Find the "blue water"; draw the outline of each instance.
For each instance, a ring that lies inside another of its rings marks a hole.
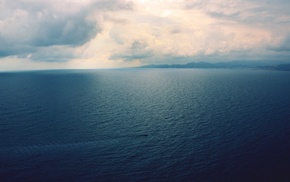
[[[0,73],[0,181],[162,181],[290,181],[290,72],[247,70],[157,69],[124,69],[126,70],[50,71]]]

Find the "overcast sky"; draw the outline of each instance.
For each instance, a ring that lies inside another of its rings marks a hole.
[[[239,60],[283,60],[290,61],[290,0],[130,0],[19,0],[0,0],[0,70],[71,68],[98,68],[134,66],[147,64],[172,63],[182,63],[202,61],[213,62]]]

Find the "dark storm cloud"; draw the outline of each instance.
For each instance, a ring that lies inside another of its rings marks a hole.
[[[60,17],[56,19],[50,16],[46,17],[46,20],[42,21],[38,23],[39,26],[36,31],[36,35],[32,38],[30,44],[34,46],[45,46],[60,45],[77,46],[81,45],[85,43],[94,37],[97,33],[101,31],[101,27],[100,27],[94,22],[85,20],[85,14],[77,14],[75,15],[71,15],[63,17]]]
[[[0,57],[10,56],[14,55],[18,57],[24,57],[29,54],[37,60],[51,60],[50,55],[44,52],[50,52],[55,51],[55,46],[76,47],[84,44],[89,41],[102,31],[101,21],[102,13],[109,11],[117,11],[123,9],[128,9],[132,8],[132,4],[119,0],[107,0],[95,1],[84,4],[73,4],[72,2],[44,1],[32,1],[17,0],[13,1],[5,0],[0,2]],[[55,58],[64,56],[61,53],[59,56],[53,55]],[[95,18],[97,16],[101,17],[99,19]],[[46,46],[46,50],[42,49]],[[64,57],[72,57],[72,55]],[[43,52],[43,58],[41,55]]]
[[[11,56],[11,55],[15,56],[16,55],[20,55],[24,54],[28,52],[32,52],[35,51],[35,48],[30,46],[24,45],[26,44],[14,45],[14,42],[13,42],[6,38],[1,36],[1,33],[0,35],[0,58],[3,57]]]

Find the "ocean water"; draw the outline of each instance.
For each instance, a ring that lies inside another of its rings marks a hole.
[[[123,70],[83,70],[0,73],[0,181],[286,181],[290,181],[290,72],[247,70],[165,69],[125,69]]]

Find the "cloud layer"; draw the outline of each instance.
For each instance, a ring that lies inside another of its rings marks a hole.
[[[44,68],[49,64],[61,68],[67,67],[80,68],[112,67],[132,66],[153,63],[181,63],[195,61],[261,60],[270,59],[284,60],[288,61],[290,54],[290,14],[289,10],[290,2],[285,0],[271,0],[267,1],[257,0],[252,1],[246,0],[171,0],[167,1],[159,0],[154,1],[144,0],[68,0],[60,1],[52,0],[48,1],[42,0],[0,0],[0,66],[10,69],[19,68],[19,62],[23,61],[30,64],[31,69],[43,62]]]

